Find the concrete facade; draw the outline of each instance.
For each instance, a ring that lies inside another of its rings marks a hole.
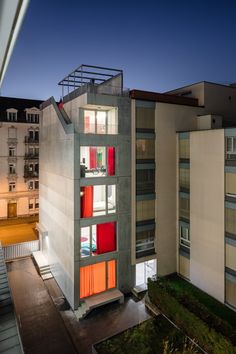
[[[71,306],[75,309],[79,306],[81,297],[80,292],[80,268],[111,260],[116,260],[116,287],[125,293],[130,291],[134,281],[134,271],[131,265],[131,242],[130,238],[131,214],[131,176],[131,170],[130,101],[129,97],[101,94],[84,93],[65,97],[64,110],[64,115],[70,119],[70,124],[66,125],[60,112],[52,100],[45,103],[42,108],[42,131],[40,147],[41,151],[40,159],[41,163],[40,172],[40,197],[41,209],[39,227],[43,251],[50,263],[52,272]],[[116,222],[117,242],[116,249],[112,252],[85,257],[81,257],[81,228],[108,222]],[[88,186],[102,186],[116,185],[116,212],[111,214],[81,218],[81,188]],[[112,145],[115,149],[115,154],[116,163],[114,176],[98,177],[87,178],[82,176],[80,151],[83,146],[88,147],[101,146],[107,148]],[[93,134],[85,133],[84,116],[86,110],[106,111],[116,115],[118,125],[116,134]]]

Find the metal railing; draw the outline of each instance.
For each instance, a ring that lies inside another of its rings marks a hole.
[[[4,255],[4,259],[7,260],[5,261],[21,257],[31,256],[32,252],[38,251],[40,247],[39,244],[39,240],[33,240],[35,241],[21,242],[23,243],[14,244],[2,247]]]
[[[28,178],[39,177],[39,172],[33,171],[25,171],[24,174],[24,178]]]
[[[39,144],[39,138],[34,138],[27,136],[25,136],[25,143],[35,144]]]
[[[31,154],[33,153],[30,154],[29,152],[28,154],[26,153],[24,157],[24,159],[39,159],[39,154],[35,153]]]

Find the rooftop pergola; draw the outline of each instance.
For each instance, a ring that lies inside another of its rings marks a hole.
[[[104,83],[121,74],[122,80],[122,86],[123,84],[123,72],[122,70],[104,67],[83,64],[70,73],[57,84],[62,86],[63,97],[64,95],[64,88],[67,88],[68,94],[71,86],[75,91],[75,89],[87,84],[95,85],[96,86]]]

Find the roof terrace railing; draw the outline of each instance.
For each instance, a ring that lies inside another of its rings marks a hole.
[[[82,64],[59,82],[58,85],[62,86],[62,97],[76,90],[82,93],[86,92],[97,93],[101,93],[115,95],[121,95],[123,92],[123,71],[119,69],[115,69],[104,67],[94,66]]]

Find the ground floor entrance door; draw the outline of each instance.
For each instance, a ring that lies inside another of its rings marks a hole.
[[[8,203],[8,218],[18,217],[17,216],[17,203],[15,202],[10,202],[12,203]]]
[[[156,265],[156,259],[152,259],[154,260],[151,260],[136,264],[136,286],[145,285],[147,285],[147,282],[148,278],[151,278],[156,275],[156,270],[157,272]]]

